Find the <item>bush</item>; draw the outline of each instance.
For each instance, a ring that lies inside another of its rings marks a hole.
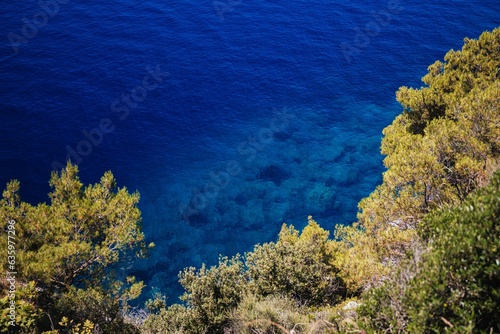
[[[405,332],[410,319],[408,313],[408,301],[405,297],[410,284],[418,273],[423,251],[418,244],[409,258],[402,262],[399,270],[391,275],[381,284],[364,292],[361,307],[358,309],[359,313],[358,321],[360,327],[373,330],[382,330],[387,333],[401,333]]]
[[[452,328],[452,331],[464,332],[472,329],[477,332],[500,332],[500,323],[497,318],[500,312],[500,173],[497,173],[488,187],[480,190],[457,208],[440,211],[428,216],[421,225],[420,232],[423,239],[428,243],[430,251],[422,263],[422,269],[410,286],[408,295],[410,322],[409,330],[440,331]]]
[[[500,324],[497,318],[500,312],[500,172],[491,179],[491,185],[475,192],[463,203],[455,208],[445,209],[429,214],[419,226],[419,233],[426,249],[420,261],[413,256],[413,267],[409,267],[414,276],[404,281],[402,286],[387,284],[369,292],[365,304],[361,309],[362,320],[368,328],[390,332],[400,332],[404,330],[414,333],[449,332],[459,333],[466,332],[500,332]],[[396,323],[398,319],[404,319],[403,323]]]
[[[247,280],[243,263],[238,255],[230,259],[224,257],[220,257],[218,266],[214,266],[208,269],[204,265],[198,270],[192,267],[185,269],[180,275],[180,282],[186,291],[181,298],[188,305],[186,310],[176,307],[176,311],[182,311],[183,317],[190,328],[190,333],[223,333],[224,329],[228,322],[228,313],[231,309],[236,307],[247,289]]]
[[[15,296],[15,322],[18,326],[18,331],[31,332],[35,330],[37,321],[38,321],[41,315],[41,310],[37,308],[35,304],[36,296],[36,291],[34,282],[29,282],[29,283],[16,287]],[[1,317],[0,326],[0,332],[7,332],[13,328],[9,324],[12,320],[10,312],[10,291],[9,294],[1,298],[0,299],[0,313]],[[0,279],[0,285],[3,291],[9,291],[10,285],[5,277]]]
[[[218,266],[213,266],[208,270],[204,264],[199,270],[192,267],[184,270],[180,275],[180,282],[186,291],[181,298],[186,305],[175,305],[163,310],[157,315],[150,315],[141,329],[146,333],[220,333],[259,330],[263,333],[269,331],[290,330],[296,325],[295,332],[299,331],[298,324],[304,328],[329,327],[326,320],[317,322],[314,315],[312,319],[307,314],[309,307],[319,307],[332,305],[342,298],[344,292],[343,283],[337,276],[337,271],[333,265],[336,243],[328,238],[328,233],[310,217],[308,224],[303,230],[301,234],[291,226],[283,225],[278,241],[255,246],[254,251],[246,254],[244,263],[239,254],[231,259],[220,257]]]
[[[182,334],[197,333],[201,332],[196,323],[194,323],[195,319],[195,316],[192,309],[189,309],[182,305],[175,304],[166,309],[162,309],[159,314],[150,314],[140,329],[141,329],[141,334]]]
[[[314,305],[334,304],[339,300],[344,291],[343,284],[337,276],[338,270],[333,266],[334,250],[334,242],[328,239],[328,232],[321,228],[310,216],[309,222],[300,235],[293,227],[283,226],[276,243],[267,243],[263,245],[257,245],[252,252],[246,254],[246,262],[250,279],[250,287],[254,294],[260,296],[277,295],[283,295],[293,299],[301,304]]]

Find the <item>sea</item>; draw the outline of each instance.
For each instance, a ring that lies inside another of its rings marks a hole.
[[[79,166],[81,180],[86,184],[98,182],[105,171],[112,170],[120,187],[140,192],[143,230],[147,241],[157,244],[147,259],[124,266],[124,272],[145,281],[144,299],[159,291],[168,297],[168,303],[176,303],[182,291],[177,274],[184,268],[216,265],[219,255],[231,256],[252,250],[255,244],[274,241],[283,223],[303,228],[309,215],[333,235],[336,225],[349,225],[356,220],[358,202],[380,185],[384,169],[380,146],[382,131],[403,110],[394,97],[400,86],[420,87],[428,66],[443,58],[448,49],[460,49],[465,37],[473,38],[500,25],[500,5],[497,1],[365,0],[346,1],[330,0],[170,0],[108,0],[30,0],[0,3],[0,187],[15,178],[21,182],[21,199],[32,204],[48,202],[50,172],[60,170],[68,159]]]

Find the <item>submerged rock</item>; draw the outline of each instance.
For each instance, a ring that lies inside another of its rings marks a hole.
[[[288,179],[290,177],[290,173],[284,169],[276,165],[272,164],[271,164],[260,171],[258,178],[262,180],[272,181],[275,185],[280,186],[283,181]]]

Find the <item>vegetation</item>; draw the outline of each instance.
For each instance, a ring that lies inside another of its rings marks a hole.
[[[404,110],[384,132],[382,143],[382,153],[386,155],[384,162],[387,169],[383,176],[383,183],[367,198],[360,202],[357,227],[339,228],[337,233],[346,247],[345,259],[339,260],[340,269],[354,290],[374,286],[392,271],[391,264],[398,263],[413,246],[416,236],[416,227],[425,215],[433,210],[461,203],[471,192],[487,183],[494,170],[498,169],[500,149],[500,27],[491,32],[484,32],[478,40],[465,39],[463,50],[447,52],[444,63],[439,61],[430,66],[422,81],[428,86],[417,89],[401,87],[396,95]]]
[[[291,329],[296,324],[290,321],[277,325],[272,316],[262,323],[254,316],[252,302],[258,303],[257,309],[271,307],[274,300],[296,317],[307,317],[307,313],[300,314],[299,309],[305,310],[304,305],[312,306],[333,305],[339,300],[343,291],[341,281],[337,278],[335,267],[330,263],[335,250],[333,241],[328,239],[328,232],[323,229],[310,217],[309,222],[300,235],[292,226],[283,225],[278,241],[255,246],[254,251],[246,254],[243,259],[238,255],[231,259],[221,257],[218,265],[208,269],[203,265],[198,271],[194,268],[187,268],[180,275],[180,281],[186,291],[181,298],[187,305],[174,305],[149,318],[143,328],[148,333],[222,333],[246,326],[262,325],[266,328],[281,328]],[[237,307],[245,313],[233,312]]]
[[[495,333],[500,331],[500,324],[497,317],[500,312],[500,173],[496,173],[490,186],[479,190],[457,207],[440,210],[428,215],[420,224],[419,231],[423,245],[423,250],[415,250],[398,274],[393,277],[383,285],[369,291],[360,310],[360,317],[367,327],[376,330],[398,333],[405,331],[416,333],[444,332],[448,331],[457,333],[474,332]]]
[[[335,255],[335,245],[333,241],[328,240],[329,233],[318,225],[310,216],[308,223],[300,235],[292,226],[283,225],[277,242],[256,246],[253,252],[246,254],[246,264],[250,281],[250,288],[253,293],[259,296],[279,295],[286,296],[302,304],[318,306],[328,304],[334,305],[343,294],[343,284],[337,276],[338,271],[333,264],[333,259]]]
[[[77,175],[77,167],[69,163],[60,174],[53,173],[50,184],[54,190],[50,193],[50,205],[42,204],[35,206],[22,202],[19,196],[19,182],[13,181],[8,184],[0,204],[0,219],[4,222],[15,221],[14,229],[16,257],[15,264],[16,295],[18,332],[28,333],[62,329],[76,331],[77,327],[98,328],[105,332],[134,332],[124,324],[121,312],[127,308],[127,302],[140,294],[143,284],[135,281],[132,277],[120,279],[113,270],[113,266],[131,255],[130,250],[143,257],[146,248],[143,242],[144,237],[140,227],[140,213],[137,207],[139,197],[137,193],[131,194],[124,188],[117,188],[115,179],[110,172],[106,172],[99,183],[84,188]],[[3,313],[8,311],[9,298],[6,294],[9,283],[3,278],[0,282],[2,289],[0,303]],[[0,247],[3,258],[7,258],[7,238],[1,238]],[[4,314],[0,324],[2,331],[7,331],[9,318]]]
[[[128,301],[138,296],[143,286],[133,278],[120,277],[112,270],[134,252],[143,257],[146,250],[140,228],[140,214],[136,206],[139,196],[118,188],[111,173],[106,173],[98,184],[84,188],[77,176],[77,168],[70,164],[61,173],[52,175],[51,205],[41,204],[35,207],[20,201],[18,181],[8,183],[0,204],[0,217],[9,231],[9,221],[15,221],[17,244],[17,331],[27,333],[44,331],[75,333],[289,333],[386,332],[391,333],[474,332],[487,333],[500,332],[496,317],[500,312],[500,198],[500,167],[500,32],[500,28],[482,34],[478,40],[466,39],[462,50],[448,52],[443,60],[432,64],[423,80],[425,86],[418,89],[401,87],[396,95],[404,110],[385,130],[381,148],[385,156],[383,182],[369,197],[360,202],[358,220],[353,226],[337,226],[333,240],[310,216],[307,226],[300,232],[292,226],[283,225],[277,241],[255,246],[253,251],[232,258],[220,257],[218,266],[185,269],[179,276],[185,291],[181,303],[167,307],[163,296],[158,295],[139,313],[130,312]],[[2,278],[0,301],[3,314],[0,331],[8,329],[9,281]],[[0,240],[2,256],[7,256],[7,240]]]

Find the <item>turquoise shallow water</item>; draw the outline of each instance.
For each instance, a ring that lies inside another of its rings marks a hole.
[[[249,250],[254,244],[274,239],[283,221],[302,227],[310,214],[330,231],[337,224],[348,224],[355,220],[358,200],[369,194],[381,180],[382,158],[379,154],[381,131],[401,111],[393,96],[400,85],[420,86],[419,79],[434,60],[441,59],[447,50],[461,47],[463,36],[474,37],[499,25],[500,11],[494,2],[478,1],[357,1],[353,3],[316,1],[208,1],[138,2],[119,0],[100,2],[91,0],[81,4],[74,1],[0,3],[1,22],[0,69],[2,84],[0,91],[0,183],[16,178],[22,182],[22,198],[33,203],[47,200],[49,174],[69,157],[79,165],[83,182],[96,182],[105,170],[113,170],[120,184],[140,192],[146,237],[157,244],[149,259],[127,270],[145,280],[149,289],[158,288],[174,298],[180,293],[176,274],[185,266],[215,263],[219,252],[228,255]]]

